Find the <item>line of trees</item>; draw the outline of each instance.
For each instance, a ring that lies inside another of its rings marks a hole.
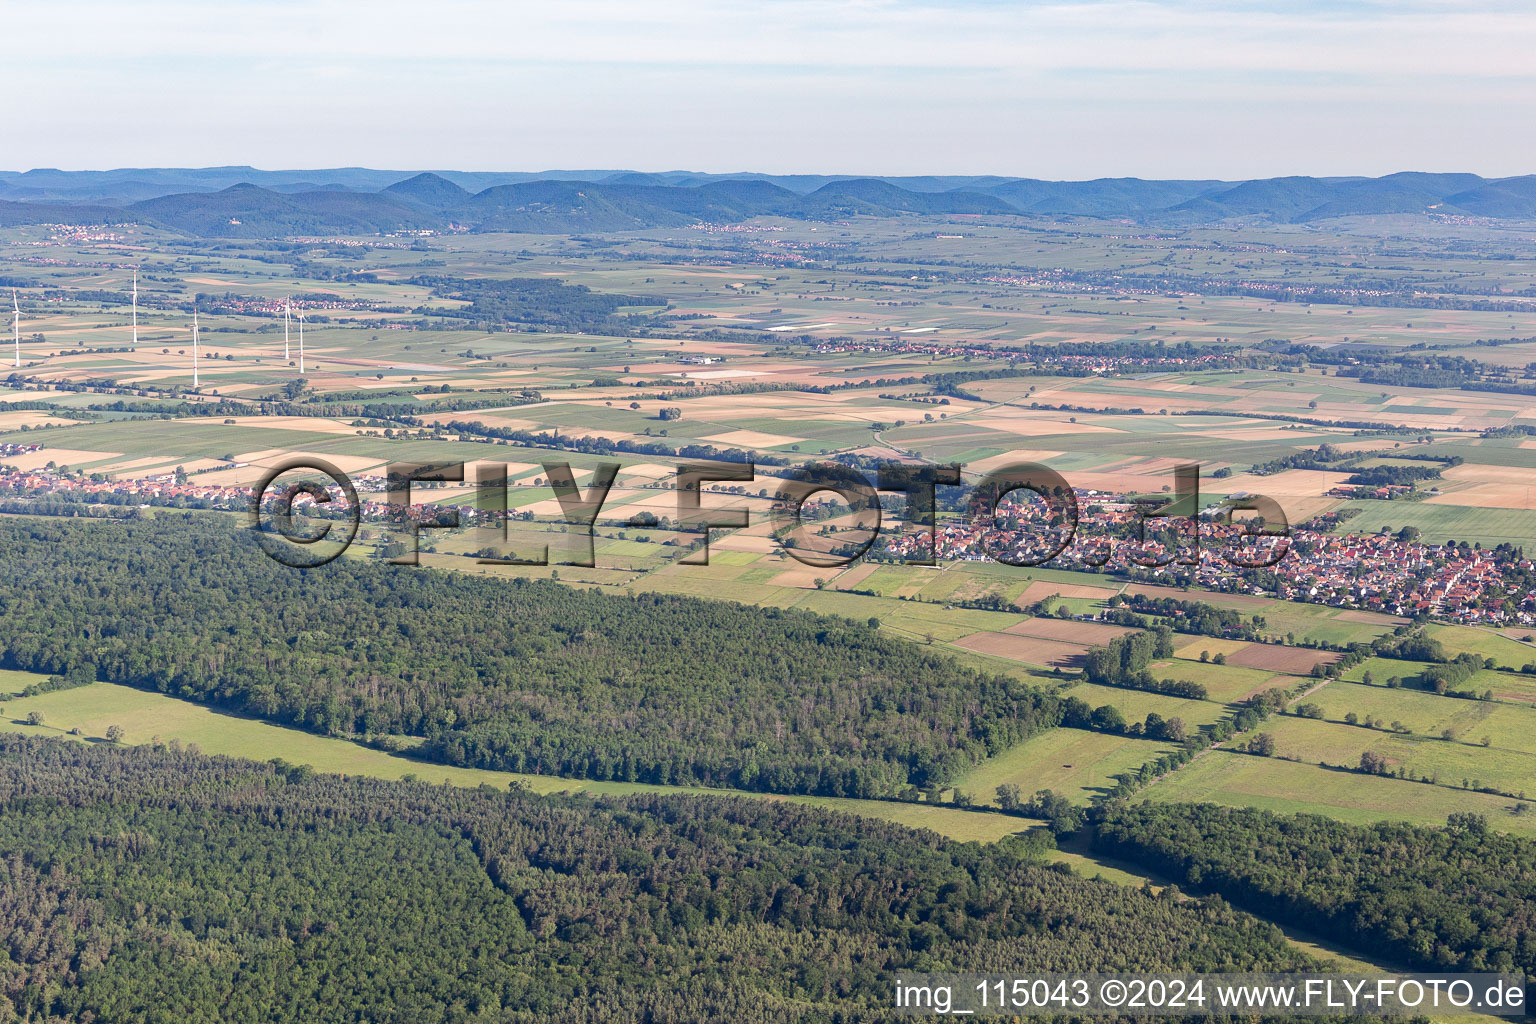
[[[1477,814],[1452,814],[1445,829],[1389,823],[1361,827],[1311,815],[1281,816],[1264,811],[1203,805],[1118,804],[1097,811],[1091,834],[1094,850],[1152,868],[1197,891],[1217,893],[1263,916],[1318,932],[1365,952],[1428,970],[1529,971],[1536,967],[1536,842],[1496,832]]]

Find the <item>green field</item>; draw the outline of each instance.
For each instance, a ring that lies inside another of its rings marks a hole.
[[[1217,664],[1181,658],[1153,662],[1152,671],[1161,679],[1188,680],[1205,686],[1209,699],[1229,703],[1245,697],[1256,691],[1276,686],[1284,688],[1292,683],[1294,679],[1267,670]],[[1202,645],[1201,641],[1196,640],[1191,645]],[[1219,649],[1214,642],[1208,646]]]
[[[1354,682],[1362,682],[1366,673],[1371,673],[1373,685],[1382,686],[1395,677],[1405,684],[1418,678],[1427,666],[1425,662],[1388,658],[1372,657],[1346,670],[1339,678]]]
[[[1451,813],[1483,813],[1495,828],[1536,836],[1536,814],[1514,814],[1515,800],[1509,798],[1299,763],[1273,758],[1265,758],[1215,749],[1142,791],[1147,799],[1163,802],[1209,802],[1229,806],[1258,808],[1281,814],[1314,813],[1359,825],[1386,820],[1441,825]]]
[[[1424,691],[1401,688],[1389,689],[1380,684],[1385,677],[1378,676],[1377,684],[1369,686],[1344,681],[1332,682],[1306,699],[1322,707],[1327,720],[1341,723],[1350,712],[1362,720],[1368,717],[1389,723],[1399,720],[1416,735],[1438,738],[1449,729],[1460,743],[1479,745],[1486,736],[1494,747],[1536,754],[1536,709],[1523,706],[1448,697]]]
[[[1192,700],[1131,689],[1087,683],[1080,683],[1058,690],[1061,696],[1078,698],[1095,707],[1107,704],[1118,708],[1128,723],[1142,722],[1149,713],[1156,713],[1166,720],[1176,717],[1182,719],[1192,730],[1194,726],[1214,723],[1224,717],[1227,710],[1225,705],[1214,700]]]
[[[1341,610],[1321,605],[1302,604],[1293,602],[1272,601],[1263,610],[1266,632],[1286,639],[1291,643],[1304,639],[1327,644],[1344,645],[1370,641],[1392,630],[1391,622],[1379,624],[1351,621],[1339,617]]]
[[[1429,633],[1433,638],[1439,640],[1449,654],[1472,653],[1486,659],[1492,659],[1498,667],[1517,669],[1536,662],[1536,646],[1528,645],[1485,629],[1468,626],[1445,625],[1432,627]]]
[[[1331,766],[1358,767],[1362,753],[1373,751],[1385,756],[1391,770],[1402,768],[1417,778],[1430,777],[1441,787],[1456,789],[1488,787],[1507,794],[1536,793],[1536,754],[1518,749],[1444,740],[1436,736],[1411,735],[1332,722],[1291,717],[1266,722],[1263,731],[1275,737],[1277,756]]]
[[[1119,773],[1130,772],[1174,749],[1173,744],[1062,728],[1039,735],[977,766],[957,781],[955,787],[969,794],[979,803],[995,803],[995,788],[1002,783],[1016,784],[1026,796],[1048,788],[1081,804],[1114,787]]]
[[[1402,501],[1362,501],[1346,502],[1346,508],[1359,509],[1359,513],[1345,523],[1339,532],[1370,534],[1384,529],[1395,531],[1407,526],[1417,527],[1426,542],[1464,541],[1490,547],[1506,542],[1536,547],[1536,512],[1517,509],[1493,509]]]

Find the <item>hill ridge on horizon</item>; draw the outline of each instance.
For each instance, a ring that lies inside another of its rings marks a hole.
[[[713,174],[700,172],[574,171],[519,172],[387,171],[360,167],[274,171],[233,165],[207,168],[122,168],[100,171],[68,171],[46,168],[0,173],[0,226],[30,223],[127,223],[139,221],[200,237],[251,237],[301,233],[367,234],[455,227],[478,231],[598,232],[781,216],[819,220],[854,216],[969,215],[1113,218],[1181,225],[1254,218],[1302,224],[1336,217],[1433,213],[1497,219],[1536,219],[1536,174],[1491,179],[1468,172],[1396,172],[1378,177],[1293,175],[1242,180],[1117,177],[1056,180],[988,175],[936,176]]]

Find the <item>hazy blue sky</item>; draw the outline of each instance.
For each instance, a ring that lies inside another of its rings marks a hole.
[[[1107,175],[1237,177],[1296,173],[1376,174],[1405,169],[1470,170],[1492,175],[1536,172],[1536,4],[1484,0],[1297,3],[1181,0],[1016,3],[988,0],[941,4],[891,0],[544,0],[369,0],[54,0],[8,6],[4,28],[7,89],[0,168],[250,164],[269,168],[353,165],[400,168],[520,169],[610,167],[788,172],[977,173],[1076,178]]]

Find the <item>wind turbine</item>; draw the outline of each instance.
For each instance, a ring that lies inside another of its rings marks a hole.
[[[133,276],[132,303],[132,346],[136,351],[137,341],[137,271],[135,268]]]
[[[299,351],[298,370],[301,377],[304,372],[304,336],[303,331],[304,319],[301,307],[298,311],[298,331]]]
[[[13,289],[13,333],[15,348],[15,367],[20,369],[21,361],[19,342],[20,337],[19,328],[20,319],[19,306],[15,289]]]
[[[284,359],[285,363],[291,360],[289,339],[290,333],[291,307],[291,300],[285,300],[284,320],[285,332],[285,352]]]
[[[199,333],[197,308],[194,305],[194,323],[192,328],[193,344],[193,390],[197,390],[199,386],[198,364],[199,346]]]

